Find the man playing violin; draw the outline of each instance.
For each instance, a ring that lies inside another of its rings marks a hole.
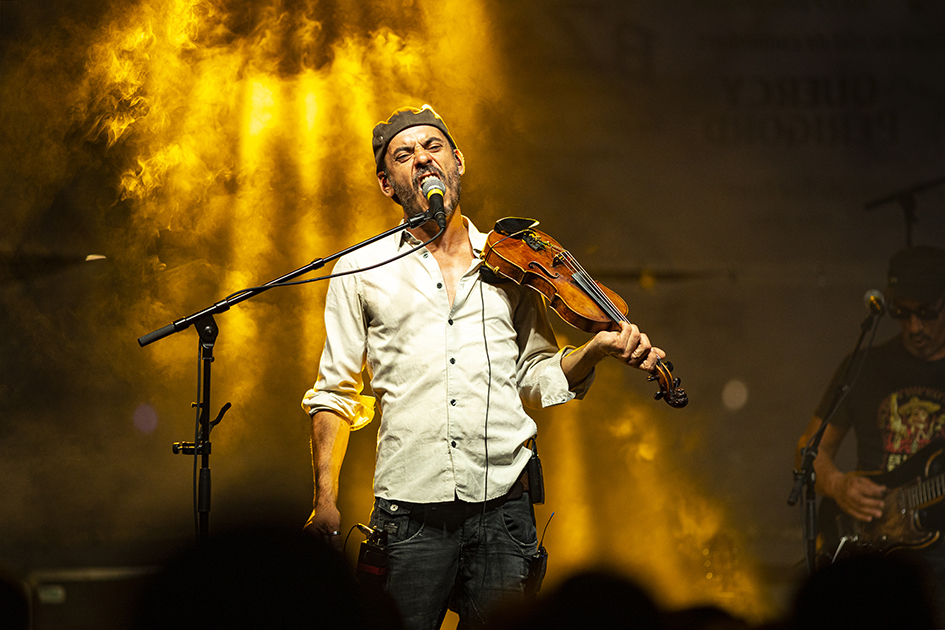
[[[376,455],[371,527],[387,536],[386,588],[399,607],[408,630],[438,628],[449,605],[460,615],[460,628],[481,627],[487,614],[498,602],[522,597],[530,561],[537,548],[536,530],[524,473],[532,451],[523,445],[538,431],[522,404],[539,409],[583,397],[593,380],[594,366],[607,355],[647,372],[664,356],[634,324],[621,323],[618,331],[602,331],[580,348],[558,348],[540,294],[516,283],[485,283],[478,270],[486,237],[460,210],[461,179],[467,165],[442,119],[429,107],[400,109],[374,128],[372,146],[380,192],[402,206],[404,220],[429,210],[422,190],[424,181],[434,176],[443,182],[446,223],[443,232],[418,252],[372,270],[332,279],[326,296],[325,319],[326,337],[316,382],[301,403],[311,416],[315,498],[306,529],[340,547],[341,518],[337,506],[339,475],[350,432],[368,424],[376,406],[382,410]],[[438,235],[438,224],[429,221],[340,258],[334,272],[365,268],[389,259]],[[366,368],[376,400],[362,395],[362,369]]]
[[[945,249],[923,246],[902,250],[891,257],[885,294],[889,315],[899,320],[901,334],[868,352],[861,369],[857,367],[864,354],[862,350],[851,372],[860,374],[825,430],[815,462],[816,490],[835,501],[842,511],[860,521],[869,522],[884,518],[884,498],[889,488],[861,474],[840,471],[833,460],[850,428],[857,436],[857,466],[859,470],[887,473],[903,465],[909,457],[933,441],[945,438]],[[798,442],[798,454],[822,423],[822,418],[828,413],[832,398],[851,358],[847,358],[837,371],[805,433]],[[937,585],[940,614],[945,613],[945,544],[937,542],[921,552],[931,566]]]

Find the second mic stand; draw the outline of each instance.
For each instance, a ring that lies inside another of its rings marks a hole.
[[[816,568],[817,509],[815,488],[816,476],[814,469],[814,461],[818,454],[819,446],[829,421],[833,416],[853,384],[848,382],[849,375],[863,341],[867,332],[874,328],[883,312],[871,309],[870,313],[861,324],[861,331],[852,354],[826,413],[819,428],[801,451],[802,459],[800,466],[794,470],[794,485],[787,502],[791,506],[796,504],[803,488],[805,494],[804,507],[804,531],[806,558],[808,574],[812,574]]]
[[[912,247],[912,238],[913,226],[917,222],[916,203],[915,194],[945,184],[945,177],[940,177],[929,181],[921,182],[900,190],[891,193],[866,203],[864,209],[868,211],[891,202],[897,202],[904,213],[906,235],[905,242],[906,247]]]

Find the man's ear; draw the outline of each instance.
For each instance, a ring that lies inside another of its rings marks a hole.
[[[376,173],[379,186],[383,194],[388,197],[393,197],[394,193],[393,187],[391,185],[387,175],[384,171],[380,171]]]
[[[458,171],[461,176],[465,173],[465,159],[462,153],[458,148],[453,150],[458,166]]]

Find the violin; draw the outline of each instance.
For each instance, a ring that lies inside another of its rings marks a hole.
[[[627,304],[619,295],[597,282],[583,269],[574,256],[547,234],[535,229],[538,220],[510,217],[496,221],[494,230],[489,234],[481,256],[487,269],[500,278],[505,278],[538,291],[546,298],[549,304],[567,323],[586,332],[593,333],[605,330],[619,330],[619,322],[629,322]],[[659,389],[653,398],[665,400],[671,407],[680,408],[687,405],[688,397],[680,385],[682,379],[672,376],[673,364],[658,358],[648,381],[658,381]]]

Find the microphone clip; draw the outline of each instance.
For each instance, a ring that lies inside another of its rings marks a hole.
[[[408,218],[405,222],[408,229],[416,228],[424,224],[433,219],[432,215],[429,211],[414,215]]]

